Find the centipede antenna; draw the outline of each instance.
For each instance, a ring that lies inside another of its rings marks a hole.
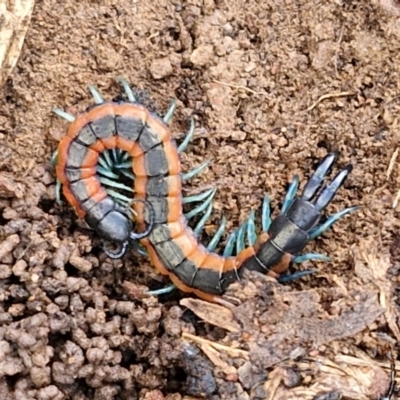
[[[207,247],[207,250],[211,252],[213,252],[216,248],[221,238],[225,231],[227,221],[224,215],[221,222],[221,223],[218,229],[211,240]]]
[[[201,172],[210,164],[211,160],[207,160],[204,162],[199,166],[194,169],[182,174],[182,181],[186,181],[192,178]]]
[[[105,242],[103,246],[103,250],[109,258],[114,259],[118,259],[122,257],[126,252],[128,244],[128,243],[126,240],[124,243],[120,244],[120,246],[119,251],[112,251],[108,250],[107,246],[107,242]]]
[[[268,196],[265,196],[263,201],[262,210],[262,231],[267,233],[269,229],[272,221],[271,218],[270,201]]]
[[[194,216],[197,214],[201,213],[203,211],[209,206],[213,199],[215,195],[217,189],[213,189],[210,194],[208,198],[202,203],[198,206],[189,212],[185,214],[185,218],[188,220],[189,220]]]
[[[247,225],[247,221],[248,220],[244,221],[238,229],[237,233],[236,248],[236,254],[239,254],[245,247],[245,243],[244,239]]]
[[[177,105],[176,99],[173,99],[171,102],[166,114],[164,115],[163,120],[166,124],[169,124],[173,116],[176,109]]]
[[[136,241],[144,238],[148,236],[151,232],[153,230],[156,216],[155,215],[155,211],[152,203],[145,199],[141,198],[134,198],[129,201],[129,209],[132,214],[136,214],[136,212],[132,206],[136,203],[140,203],[144,205],[143,211],[146,213],[147,210],[147,216],[148,220],[146,229],[142,232],[137,232],[131,231],[130,236],[130,240]]]
[[[146,292],[146,295],[151,296],[157,296],[170,293],[171,292],[176,289],[176,286],[172,284],[173,285],[170,285],[160,289],[149,291]]]
[[[289,208],[293,201],[297,192],[299,185],[299,176],[295,175],[287,191],[281,210],[281,214],[285,214]]]
[[[213,188],[195,195],[190,196],[186,197],[183,197],[182,202],[183,204],[187,204],[189,203],[202,201],[208,197],[214,190],[216,190],[217,189]]]
[[[127,96],[129,101],[133,103],[137,103],[137,100],[134,94],[132,89],[129,84],[124,78],[120,77],[116,78],[116,79],[120,84],[124,90],[126,95]]]
[[[321,162],[317,168],[314,173],[309,179],[306,184],[303,190],[301,197],[302,200],[310,201],[313,198],[320,187],[325,177],[331,168],[337,157],[339,153],[333,152],[326,156]]]
[[[225,248],[223,252],[223,257],[225,257],[226,258],[231,256],[233,252],[234,246],[237,236],[237,231],[238,231],[237,229],[231,233],[228,238]]]
[[[192,139],[194,135],[195,129],[195,121],[193,117],[191,117],[190,120],[190,125],[189,130],[186,135],[184,139],[180,145],[179,145],[177,150],[179,154],[185,151],[186,150],[188,145]]]
[[[255,226],[255,214],[254,210],[252,210],[247,221],[247,240],[249,245],[252,246],[254,245],[257,239],[256,231]]]
[[[55,188],[55,197],[57,204],[61,205],[62,204],[61,197],[61,185],[62,187],[61,180],[60,182],[57,178]]]
[[[296,256],[292,258],[292,262],[295,263],[299,264],[309,260],[327,262],[331,262],[332,260],[331,258],[322,254],[316,253],[307,253],[307,254]]]
[[[97,89],[97,88],[92,85],[89,85],[88,88],[90,92],[93,97],[96,104],[101,104],[105,101],[104,100],[100,93]]]
[[[52,108],[52,112],[62,118],[70,122],[74,122],[75,120],[75,116],[59,108]]]
[[[336,175],[332,182],[327,185],[322,191],[315,202],[315,208],[319,211],[324,209],[332,200],[338,190],[344,182],[348,175],[352,170],[353,167],[350,164]]]
[[[354,206],[345,209],[331,216],[322,224],[316,227],[309,232],[309,240],[313,240],[327,230],[335,223],[340,219],[346,215],[359,209],[360,209],[360,206]]]
[[[202,231],[207,220],[209,219],[212,212],[213,206],[212,201],[207,208],[204,214],[196,226],[193,231],[195,235],[200,235]]]
[[[120,177],[118,176],[120,175],[116,174],[107,168],[101,167],[103,166],[99,166],[97,167],[97,171],[100,175],[113,179],[117,179]]]

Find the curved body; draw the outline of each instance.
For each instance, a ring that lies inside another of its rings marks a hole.
[[[351,168],[347,168],[339,179],[335,178],[337,187],[324,192],[320,196],[326,204],[319,207],[310,202],[311,198],[297,198],[293,200],[284,214],[273,220],[268,232],[262,233],[254,244],[240,251],[236,256],[224,257],[210,251],[198,241],[193,231],[189,228],[183,212],[181,164],[176,144],[167,125],[141,105],[129,102],[105,102],[95,106],[75,119],[70,125],[66,135],[59,144],[58,153],[57,176],[63,187],[63,192],[69,203],[73,205],[78,216],[83,218],[105,238],[114,241],[124,241],[132,227],[131,220],[108,194],[101,184],[96,171],[100,154],[107,149],[116,148],[128,153],[132,158],[132,170],[134,177],[134,198],[146,200],[154,210],[153,222],[148,209],[140,202],[133,204],[139,229],[144,231],[146,224],[153,224],[148,237],[140,239],[140,243],[145,247],[152,263],[161,274],[168,275],[175,285],[184,292],[191,292],[204,299],[212,301],[215,296],[222,295],[230,284],[240,278],[241,271],[245,268],[271,274],[276,277],[287,269],[294,256],[301,251],[310,239],[310,230],[316,226],[322,210],[331,200]],[[324,174],[333,162],[334,157],[327,162]],[[315,186],[311,188],[311,197],[315,195]],[[316,183],[310,179],[308,186]],[[319,188],[322,178],[317,182]]]

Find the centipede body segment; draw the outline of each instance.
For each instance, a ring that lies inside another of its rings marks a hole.
[[[190,227],[183,211],[182,182],[182,173],[178,149],[167,123],[173,112],[169,111],[163,120],[138,103],[126,82],[122,80],[129,102],[108,102],[103,100],[96,90],[91,89],[97,104],[77,118],[67,115],[71,122],[66,135],[59,144],[56,169],[57,177],[63,187],[63,195],[74,208],[78,216],[82,218],[106,240],[125,244],[137,241],[146,249],[152,263],[161,274],[168,275],[175,285],[185,292],[191,292],[204,299],[212,301],[214,297],[222,295],[230,284],[240,278],[241,271],[246,268],[277,276],[285,273],[291,261],[313,259],[328,259],[318,254],[298,255],[310,240],[322,233],[340,218],[356,208],[352,207],[331,216],[323,225],[318,225],[322,212],[331,201],[351,170],[351,165],[344,168],[322,191],[318,192],[337,156],[334,152],[325,157],[306,185],[301,195],[297,197],[298,178],[294,179],[286,196],[281,214],[271,222],[268,211],[263,212],[263,233],[257,238],[254,225],[254,213],[231,235],[223,256],[212,252],[222,234],[223,229],[219,230],[211,244],[207,248],[199,242],[195,233]],[[105,168],[101,156],[112,151],[120,161],[115,161],[132,179],[132,211],[120,204],[116,195],[101,182],[107,182],[111,187],[118,184],[112,173]],[[195,211],[205,213],[204,218],[209,216],[213,193],[206,196],[197,195],[194,200],[207,199]],[[139,233],[133,233],[134,224],[139,227]],[[232,251],[236,242],[236,256]],[[244,242],[245,236],[249,245],[245,247]]]

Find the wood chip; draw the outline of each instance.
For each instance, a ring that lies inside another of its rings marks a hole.
[[[196,314],[200,318],[205,321],[213,325],[218,326],[231,332],[237,333],[242,331],[239,325],[234,319],[232,311],[226,308],[219,305],[210,303],[198,299],[186,298],[180,301],[181,305],[186,307]]]
[[[34,4],[34,0],[4,0],[0,2],[0,86],[2,86],[7,78],[11,73],[17,62],[22,48],[25,36],[29,26]]]
[[[218,350],[224,351],[233,357],[243,357],[247,360],[249,356],[249,352],[247,351],[227,346],[214,342],[199,337],[186,332],[182,332],[182,338],[185,338],[199,344],[201,346],[205,344],[207,344],[212,347]]]

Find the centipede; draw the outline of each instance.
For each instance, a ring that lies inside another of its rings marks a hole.
[[[182,183],[200,173],[208,164],[208,160],[188,173],[181,170],[180,153],[186,150],[194,134],[194,119],[190,119],[190,129],[180,144],[175,141],[169,125],[177,105],[174,100],[163,118],[151,111],[139,102],[133,90],[125,79],[119,78],[123,93],[121,99],[106,101],[94,86],[88,86],[95,104],[77,117],[59,108],[54,108],[53,112],[67,120],[69,125],[53,156],[57,181],[57,200],[61,198],[60,190],[79,217],[104,240],[104,250],[110,258],[121,258],[130,246],[149,257],[151,263],[160,274],[167,276],[177,288],[207,301],[215,301],[223,295],[231,284],[239,280],[245,269],[270,275],[282,282],[315,272],[311,270],[287,274],[291,263],[301,263],[308,260],[331,261],[330,257],[317,253],[301,254],[307,243],[319,236],[339,220],[360,207],[354,206],[342,210],[321,221],[321,217],[352,170],[351,163],[340,170],[329,183],[324,182],[338,157],[338,152],[328,153],[321,161],[299,194],[299,177],[295,175],[287,190],[279,215],[272,219],[269,196],[263,198],[261,213],[261,229],[257,229],[254,209],[243,223],[228,236],[222,255],[215,252],[225,232],[226,224],[225,217],[208,244],[203,246],[199,238],[210,215],[216,188],[186,198],[182,194]],[[185,214],[184,205],[198,204]],[[195,217],[199,220],[193,228],[189,222]],[[117,250],[111,250],[108,243],[116,244]]]

